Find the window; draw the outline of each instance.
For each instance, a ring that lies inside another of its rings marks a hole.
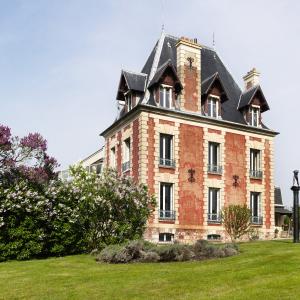
[[[170,233],[159,233],[159,242],[172,242],[174,239],[174,234]]]
[[[130,111],[132,108],[132,97],[131,93],[128,93],[125,97],[127,106],[127,110]]]
[[[123,158],[122,171],[124,172],[129,170],[130,168],[130,140],[129,138],[125,140],[123,145],[124,149],[123,154]]]
[[[160,105],[161,107],[170,108],[172,107],[172,87],[163,85],[161,87],[160,85],[159,95],[159,99]]]
[[[210,96],[208,99],[208,116],[211,117],[217,118],[219,114],[219,99],[215,97]]]
[[[208,222],[220,222],[220,189],[216,188],[209,188],[209,193],[208,218]]]
[[[250,177],[257,178],[262,178],[261,163],[261,151],[256,149],[250,149]]]
[[[209,161],[208,168],[208,172],[212,173],[221,174],[222,172],[222,168],[220,165],[220,145],[219,143],[209,142],[209,152],[208,163]]]
[[[112,149],[111,147],[110,156],[110,166],[113,168],[115,168],[116,164],[116,158],[115,151],[115,147],[113,147]]]
[[[250,117],[249,124],[252,126],[258,127],[259,125],[259,115],[260,111],[259,107],[250,107]]]
[[[173,209],[173,184],[169,183],[161,183],[160,186],[160,203],[159,218],[162,219],[169,219],[174,220],[175,218],[175,213]]]
[[[250,204],[251,216],[251,220],[252,224],[256,224],[258,225],[262,224],[262,223],[261,210],[260,193],[256,192],[251,192],[250,197]]]
[[[160,152],[159,165],[162,166],[175,167],[175,162],[173,158],[173,136],[171,135],[164,134],[160,134]]]

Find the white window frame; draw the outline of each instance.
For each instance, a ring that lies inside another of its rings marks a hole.
[[[165,201],[166,195],[166,191],[165,186],[168,185],[170,186],[170,211],[174,211],[174,200],[173,202],[174,197],[173,192],[174,194],[174,185],[173,183],[165,182],[160,182],[159,185],[159,201],[160,201],[159,205],[159,209],[164,211],[166,210],[165,208],[166,204]],[[161,198],[160,200],[161,194],[161,188],[163,188],[163,207],[162,209],[160,205],[161,203]]]
[[[261,150],[252,148],[250,148],[250,170],[253,171],[261,171]],[[256,154],[258,155],[255,155]]]
[[[110,151],[110,166],[113,168],[117,167],[116,166],[116,148],[115,146],[111,148]]]
[[[251,105],[249,109],[250,117],[249,123],[251,126],[258,127],[260,126],[259,122],[260,116],[260,106],[255,105]],[[257,112],[255,115],[255,111]],[[256,126],[255,124],[256,121]]]
[[[215,118],[219,118],[219,106],[220,98],[217,96],[213,95],[209,95],[208,98],[207,102],[208,108],[207,116],[208,115],[210,117]],[[216,104],[216,116],[213,116],[213,105],[209,104],[212,103],[215,102]]]
[[[220,152],[221,144],[216,142],[213,142],[209,141],[209,149],[208,153],[209,165],[214,165],[219,166],[220,164]],[[212,146],[217,145],[217,161],[216,165],[213,161],[213,156],[215,155],[212,155],[214,147]]]
[[[259,192],[255,192],[251,191],[250,194],[250,203],[251,217],[254,217],[254,209],[253,211],[254,205],[254,196],[258,196],[257,214],[256,218],[257,217],[261,217],[261,193]]]
[[[128,162],[130,161],[130,157],[131,145],[131,140],[132,139],[128,138],[124,140],[123,145],[123,163]]]
[[[213,199],[212,194],[213,196],[213,190],[217,190],[217,219],[220,213],[220,198],[221,190],[220,188],[210,187],[208,189],[208,214],[215,214],[212,211],[213,206],[212,203]],[[212,220],[207,220],[210,221]]]
[[[127,109],[129,112],[132,108],[132,96],[131,92],[127,91],[129,92],[125,93],[125,97],[126,101]]]
[[[174,136],[169,134],[161,133],[159,133],[159,153],[160,165],[168,165],[173,166],[174,151],[173,142]],[[170,137],[170,158],[166,158],[166,149],[168,138],[166,137]],[[170,164],[166,164],[165,161],[166,159],[170,160]],[[163,163],[161,163],[161,158],[163,161]],[[161,155],[161,151],[162,150],[162,157]],[[161,145],[162,145],[162,149],[161,149]],[[162,143],[161,142],[162,139]]]
[[[173,90],[172,86],[163,84],[161,84],[159,88],[159,101],[160,107],[168,108],[172,108],[172,106]],[[169,106],[166,105],[166,98],[167,90],[169,90]],[[161,89],[163,89],[163,101],[161,101]]]

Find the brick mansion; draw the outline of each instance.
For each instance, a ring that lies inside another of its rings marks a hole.
[[[196,39],[178,38],[162,33],[141,71],[137,72],[122,70],[117,93],[117,100],[121,107],[118,118],[101,134],[105,139],[104,166],[116,168],[119,173],[131,176],[138,182],[144,183],[148,186],[149,192],[156,196],[157,204],[155,211],[148,221],[144,239],[156,242],[170,242],[176,240],[180,242],[190,242],[200,239],[216,238],[226,240],[220,212],[224,206],[231,204],[246,204],[251,210],[251,221],[253,226],[258,229],[261,238],[272,238],[274,231],[274,138],[277,134],[263,123],[263,113],[270,109],[259,83],[259,72],[254,68],[244,76],[244,88],[239,87],[214,49],[201,45]]]

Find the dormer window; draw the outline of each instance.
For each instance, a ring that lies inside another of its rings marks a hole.
[[[209,117],[218,118],[219,114],[219,98],[214,96],[209,96],[208,99],[208,115]]]
[[[131,93],[127,93],[125,96],[126,106],[127,104],[127,109],[129,112],[132,108],[132,95]]]
[[[159,102],[161,107],[167,108],[171,108],[172,106],[172,87],[170,86],[165,85],[161,85],[159,91]]]
[[[251,106],[249,110],[249,125],[257,127],[259,126],[259,122],[260,108],[255,106]]]

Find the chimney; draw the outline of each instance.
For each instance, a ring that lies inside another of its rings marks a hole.
[[[243,76],[245,86],[245,90],[247,90],[253,87],[254,86],[259,84],[259,79],[260,73],[255,69],[257,68],[254,68],[248,72],[247,73],[244,77]]]
[[[179,97],[180,103],[180,109],[186,111],[201,112],[201,47],[196,38],[190,39],[185,37],[181,37],[178,41],[176,45],[177,57],[177,73],[180,80],[183,86],[183,89]]]

